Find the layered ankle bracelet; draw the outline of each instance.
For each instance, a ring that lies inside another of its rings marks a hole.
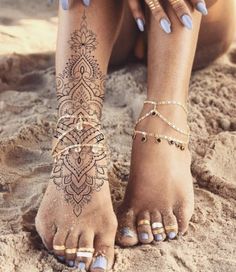
[[[83,148],[90,148],[93,153],[95,154],[101,150],[106,152],[104,145],[98,143],[105,139],[104,134],[100,131],[101,127],[100,123],[97,119],[89,117],[78,117],[71,115],[64,115],[59,118],[57,124],[57,130],[61,122],[66,119],[73,120],[73,124],[68,128],[64,131],[59,133],[59,134],[54,143],[52,150],[52,155],[56,162],[62,156],[67,154],[72,150],[77,153],[80,153]],[[72,141],[68,144],[65,143],[64,140],[69,134],[74,132],[75,131],[81,132],[84,128],[86,126],[88,126],[95,129],[95,130],[99,131],[99,135],[96,136],[96,143],[81,143]],[[63,147],[62,148],[58,148],[58,147],[60,143]]]
[[[153,109],[152,109],[144,115],[138,119],[136,123],[133,138],[134,140],[136,137],[136,135],[141,135],[141,140],[142,144],[147,142],[149,138],[153,138],[155,143],[159,144],[163,140],[176,147],[183,151],[187,146],[189,141],[190,133],[189,129],[187,130],[182,129],[178,127],[172,122],[167,119],[158,109],[158,106],[163,105],[172,105],[180,107],[186,114],[187,116],[188,112],[187,109],[185,105],[179,102],[173,100],[161,101],[158,102],[154,101],[146,100],[143,105],[148,104],[153,105]],[[159,133],[155,133],[138,130],[136,129],[138,125],[139,124],[147,118],[149,118],[150,117],[156,117],[160,119],[166,124],[178,133],[182,135],[183,139],[179,139],[175,137],[173,137],[169,135],[164,135]]]

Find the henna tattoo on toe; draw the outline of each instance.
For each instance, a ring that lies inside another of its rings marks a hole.
[[[56,128],[55,138],[56,144],[53,150],[56,154],[61,154],[56,159],[52,170],[51,179],[59,190],[63,191],[66,201],[71,204],[75,215],[79,217],[85,205],[91,200],[93,192],[100,190],[104,182],[108,180],[107,175],[107,163],[105,150],[100,148],[96,149],[92,145],[103,144],[104,140],[103,134],[100,130],[100,125],[98,121],[101,117],[102,106],[104,97],[104,83],[105,77],[100,70],[98,62],[92,54],[96,49],[98,44],[95,33],[88,29],[85,13],[81,21],[80,29],[73,32],[69,41],[70,47],[73,53],[68,60],[64,70],[57,78],[57,87],[58,109],[60,118]],[[81,149],[72,148],[67,150],[67,148],[76,145],[81,145]],[[62,153],[59,152],[65,150],[67,151]]]

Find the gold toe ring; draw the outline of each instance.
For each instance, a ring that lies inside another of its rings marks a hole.
[[[172,230],[176,231],[178,228],[178,226],[176,224],[174,225],[165,226],[165,230],[168,231],[172,231]]]
[[[54,250],[59,251],[64,251],[65,250],[65,246],[63,245],[54,245],[53,248]]]
[[[77,248],[73,248],[71,249],[65,249],[65,252],[68,254],[75,254],[77,252]]]
[[[138,226],[146,225],[150,225],[150,221],[145,219],[144,220],[140,220],[138,223]]]

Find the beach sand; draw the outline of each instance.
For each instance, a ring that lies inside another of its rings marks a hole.
[[[56,5],[48,7],[46,1],[0,0],[0,163],[0,272],[43,272],[74,271],[58,263],[52,255],[48,254],[35,230],[34,219],[48,182],[52,164],[51,151],[51,142],[56,121],[56,109],[54,56],[57,27]],[[236,43],[234,43],[228,53],[207,68],[193,73],[190,86],[189,106],[190,110],[189,119],[191,130],[192,171],[194,179],[195,197],[195,211],[190,224],[188,235],[178,240],[155,245],[141,246],[126,249],[116,248],[116,260],[113,272],[169,271],[214,272],[223,271],[236,272],[236,95]],[[133,126],[145,97],[146,67],[140,64],[130,64],[108,74],[107,87],[103,118],[104,129],[108,137],[111,157],[110,170],[110,182],[115,209],[122,200],[128,179],[130,161],[131,137]]]

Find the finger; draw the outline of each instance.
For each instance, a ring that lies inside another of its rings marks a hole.
[[[149,7],[152,13],[155,18],[159,23],[161,28],[162,28],[164,32],[168,34],[171,33],[171,24],[169,19],[161,5],[158,0],[145,0],[146,3]]]
[[[145,31],[144,30],[144,27],[145,23],[144,16],[141,6],[138,0],[129,0],[129,5],[134,18],[136,21],[138,27],[141,32]]]
[[[203,15],[207,15],[208,13],[208,12],[205,1],[203,0],[191,0],[191,2],[196,9],[197,10]]]
[[[70,6],[69,0],[60,0],[61,5],[64,10],[69,10],[69,4]]]
[[[184,0],[169,0],[170,5],[171,5],[180,21],[185,27],[191,30],[193,27],[193,25],[190,11],[187,5]]]
[[[82,0],[83,4],[88,7],[89,5],[90,7],[91,0]]]

